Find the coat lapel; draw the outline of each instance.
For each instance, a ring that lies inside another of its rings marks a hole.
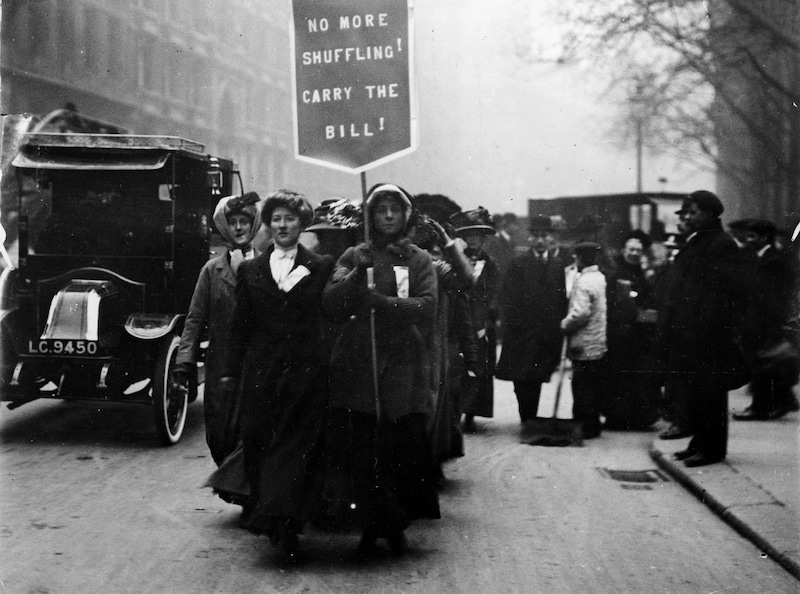
[[[219,259],[216,266],[220,277],[224,283],[234,288],[236,284],[236,279],[230,264],[227,253],[222,256]]]
[[[270,260],[271,255],[274,250],[274,246],[270,245],[258,258],[258,266],[256,273],[259,285],[268,293],[274,295],[280,294],[280,290],[272,275]]]
[[[297,253],[292,271],[293,270],[300,266],[304,266],[309,270],[310,274],[300,280],[287,294],[292,294],[310,281],[314,275],[316,264],[314,257],[303,245],[298,244]]]

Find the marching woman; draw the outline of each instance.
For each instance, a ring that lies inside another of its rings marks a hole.
[[[365,203],[364,221],[369,226],[367,242],[348,249],[341,257],[323,295],[327,314],[350,321],[332,349],[330,377],[330,417],[326,446],[328,476],[324,496],[341,517],[362,530],[359,552],[367,555],[374,550],[378,538],[386,538],[391,549],[399,552],[407,546],[404,531],[416,518],[439,518],[436,467],[431,453],[428,429],[433,408],[431,393],[432,376],[430,346],[437,305],[437,280],[430,256],[406,238],[413,201],[405,190],[393,184],[379,184],[371,189]],[[374,334],[371,330],[371,309],[374,313]]]
[[[472,285],[473,270],[461,244],[450,238],[445,229],[434,219],[424,215],[418,217],[410,233],[412,241],[431,255],[437,276],[438,294],[438,306],[432,344],[433,394],[435,405],[435,412],[430,430],[432,453],[438,464],[438,479],[440,488],[444,486],[445,478],[442,466],[449,459],[464,456],[464,441],[461,429],[461,417],[463,410],[461,395],[461,383],[466,371],[476,372],[478,368],[478,347],[473,329],[467,291]]]
[[[253,531],[267,534],[288,560],[296,560],[298,552],[298,538],[318,499],[322,483],[321,439],[324,426],[327,394],[327,358],[324,353],[321,306],[322,292],[333,268],[333,258],[314,254],[298,244],[299,236],[312,219],[312,208],[303,195],[289,190],[278,190],[267,195],[261,218],[270,230],[275,242],[261,255],[240,265],[231,333],[224,359],[221,384],[226,391],[233,391],[241,380],[242,406],[242,437],[245,476],[251,487],[251,508],[243,526]]]
[[[465,401],[464,406],[464,431],[473,432],[477,429],[474,420],[475,416],[491,418],[493,414],[494,395],[493,386],[497,342],[496,333],[498,314],[499,270],[493,259],[483,250],[487,236],[496,234],[491,217],[486,209],[479,207],[474,210],[455,214],[451,218],[457,236],[463,239],[467,245],[465,252],[470,259],[473,267],[473,284],[468,293],[473,325],[478,346],[478,355],[480,363],[480,374],[466,375],[464,382]]]
[[[231,327],[237,267],[242,260],[254,258],[257,252],[251,244],[261,225],[260,213],[261,205],[259,196],[254,192],[222,198],[216,206],[213,219],[228,248],[227,252],[207,262],[200,272],[186,319],[177,356],[173,380],[180,385],[197,384],[197,361],[201,341],[207,339],[209,343],[205,359],[204,415],[207,442],[212,458],[218,467],[237,447],[240,437],[240,401],[237,393],[225,393],[220,390],[219,383],[223,346]]]

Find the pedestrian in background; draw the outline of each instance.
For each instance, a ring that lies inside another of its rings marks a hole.
[[[415,518],[439,518],[436,465],[432,457],[428,430],[433,408],[431,388],[432,376],[431,339],[437,308],[437,278],[430,256],[411,242],[407,237],[412,211],[412,199],[404,189],[392,184],[378,184],[369,191],[364,210],[364,223],[369,225],[368,241],[347,250],[339,260],[324,293],[325,309],[336,319],[347,320],[347,326],[335,344],[331,360],[330,391],[330,419],[327,436],[327,478],[324,498],[346,525],[355,524],[362,532],[358,551],[366,556],[374,551],[378,538],[386,538],[391,549],[401,552],[406,546],[405,530]],[[374,335],[371,331],[371,309],[374,314]]]
[[[748,262],[752,263],[753,293],[748,310],[744,337],[753,372],[749,388],[753,403],[745,410],[732,416],[741,421],[778,419],[797,408],[797,400],[792,388],[798,382],[798,355],[794,346],[786,335],[785,326],[789,323],[791,316],[792,291],[794,284],[793,271],[787,257],[774,246],[777,229],[770,220],[748,220],[743,227],[744,250],[749,254]]]
[[[479,373],[466,375],[463,380],[464,396],[464,431],[474,432],[476,428],[474,420],[475,416],[489,418],[493,417],[494,392],[493,387],[497,344],[496,331],[498,320],[498,299],[500,276],[498,266],[484,249],[486,238],[495,234],[490,215],[486,209],[480,207],[473,210],[457,213],[450,218],[456,234],[466,242],[465,254],[469,257],[472,264],[473,274],[471,287],[467,290],[473,327],[478,348]]]
[[[688,430],[692,437],[687,448],[674,455],[690,468],[723,461],[727,452],[728,424],[728,391],[746,383],[746,364],[741,346],[741,324],[747,288],[737,246],[733,239],[724,232],[719,218],[725,208],[713,192],[701,190],[688,194],[678,213],[688,233],[685,245],[675,258],[660,323],[656,355],[658,368],[669,377],[686,407]]]
[[[536,418],[542,383],[548,381],[560,362],[562,341],[561,322],[567,311],[567,299],[565,287],[565,264],[555,251],[556,230],[550,217],[539,215],[531,219],[529,228],[532,244],[528,252],[515,257],[510,264],[501,289],[499,298],[504,332],[502,348],[495,375],[500,380],[513,381],[522,425]]]
[[[678,233],[670,235],[664,243],[667,253],[667,257],[660,267],[656,270],[652,278],[653,296],[653,303],[656,313],[656,323],[654,335],[654,344],[648,355],[648,372],[652,377],[654,381],[662,390],[661,415],[669,424],[666,429],[659,433],[659,439],[669,440],[682,439],[690,436],[687,408],[684,398],[684,394],[676,388],[677,384],[674,378],[669,375],[660,373],[657,353],[659,329],[666,314],[666,306],[674,271],[674,261],[678,254],[685,244],[687,232],[684,224],[679,221],[678,226]]]
[[[225,253],[210,260],[201,269],[186,318],[173,374],[173,381],[195,391],[197,382],[197,365],[202,341],[209,340],[205,357],[204,418],[207,443],[213,460],[218,466],[236,449],[240,439],[240,398],[238,392],[226,392],[220,389],[221,370],[223,347],[231,331],[237,268],[242,261],[253,259],[258,253],[252,243],[261,225],[261,200],[255,192],[222,198],[216,206],[213,219],[228,248]]]
[[[612,259],[612,265],[606,276],[608,304],[607,345],[608,349],[606,357],[607,382],[602,409],[606,427],[626,429],[646,428],[658,420],[660,395],[658,383],[648,371],[650,353],[653,347],[655,312],[652,300],[652,289],[642,264],[651,244],[650,237],[641,230],[632,230],[623,237],[621,252]]]
[[[267,251],[239,267],[232,326],[222,367],[221,389],[233,392],[241,380],[242,404],[242,437],[245,476],[251,488],[251,512],[244,522],[245,527],[255,532],[268,534],[273,545],[279,546],[286,560],[296,560],[298,553],[298,535],[318,503],[323,478],[322,439],[327,401],[327,360],[322,337],[322,292],[334,266],[330,256],[319,256],[298,244],[299,236],[312,219],[312,207],[301,193],[281,189],[267,195],[261,217],[272,233],[275,242]]]
[[[601,432],[600,412],[605,381],[604,358],[607,351],[606,329],[607,317],[606,280],[597,263],[601,252],[601,244],[594,242],[579,242],[573,247],[578,274],[571,289],[567,314],[560,324],[567,340],[566,355],[572,362],[573,419],[581,425],[583,438],[588,439],[600,436]]]

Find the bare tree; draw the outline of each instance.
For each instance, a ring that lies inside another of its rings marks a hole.
[[[800,186],[800,41],[800,2],[794,0],[611,0],[601,3],[593,0],[575,0],[560,3],[551,11],[564,28],[556,54],[547,57],[563,63],[583,63],[602,70],[610,79],[612,88],[626,90],[617,128],[627,131],[628,140],[643,130],[648,148],[655,151],[673,150],[687,159],[700,159],[715,164],[727,197],[738,202],[738,212],[783,219],[794,216],[796,196]],[[534,61],[543,58],[535,46],[525,57]]]

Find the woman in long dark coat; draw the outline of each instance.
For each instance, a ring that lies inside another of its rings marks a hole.
[[[325,417],[327,390],[327,362],[323,345],[321,304],[322,292],[333,267],[333,258],[314,254],[298,244],[299,235],[311,220],[312,208],[302,195],[288,190],[279,190],[268,195],[261,216],[274,238],[274,244],[262,255],[240,265],[231,336],[223,366],[222,387],[231,391],[241,376],[242,388],[242,434],[245,474],[251,487],[251,511],[243,526],[266,535],[292,560],[298,552],[298,537],[318,500],[322,483],[322,435]]]
[[[197,361],[201,341],[208,339],[208,348],[205,358],[204,416],[207,443],[214,462],[219,466],[238,446],[240,438],[240,400],[237,393],[226,394],[220,390],[219,384],[223,347],[230,333],[238,265],[242,260],[254,258],[259,252],[251,245],[261,226],[261,200],[254,191],[241,196],[231,196],[220,199],[213,216],[214,223],[227,244],[228,250],[223,254],[207,262],[200,272],[186,319],[176,360],[174,381],[184,386],[197,381]]]
[[[349,322],[333,348],[330,377],[330,421],[326,451],[329,457],[325,496],[338,515],[362,530],[359,552],[370,553],[378,538],[387,538],[391,549],[399,550],[405,547],[404,531],[413,519],[422,517],[439,518],[435,465],[431,456],[428,429],[432,409],[430,339],[437,307],[437,281],[430,256],[408,240],[406,233],[412,206],[409,194],[397,186],[382,183],[370,190],[363,219],[370,225],[370,241],[348,249],[339,260],[334,273],[325,290],[325,308],[330,315]],[[377,393],[374,386],[370,310],[374,308]],[[368,285],[369,276],[374,275],[374,289]]]
[[[464,429],[469,432],[476,431],[474,416],[493,418],[493,387],[497,345],[496,328],[498,317],[499,270],[495,262],[483,248],[487,236],[495,234],[491,217],[486,209],[479,207],[478,209],[457,213],[451,217],[457,236],[463,239],[467,245],[465,252],[472,262],[473,270],[472,285],[467,293],[481,367],[480,372],[475,377],[467,375],[464,379]]]

